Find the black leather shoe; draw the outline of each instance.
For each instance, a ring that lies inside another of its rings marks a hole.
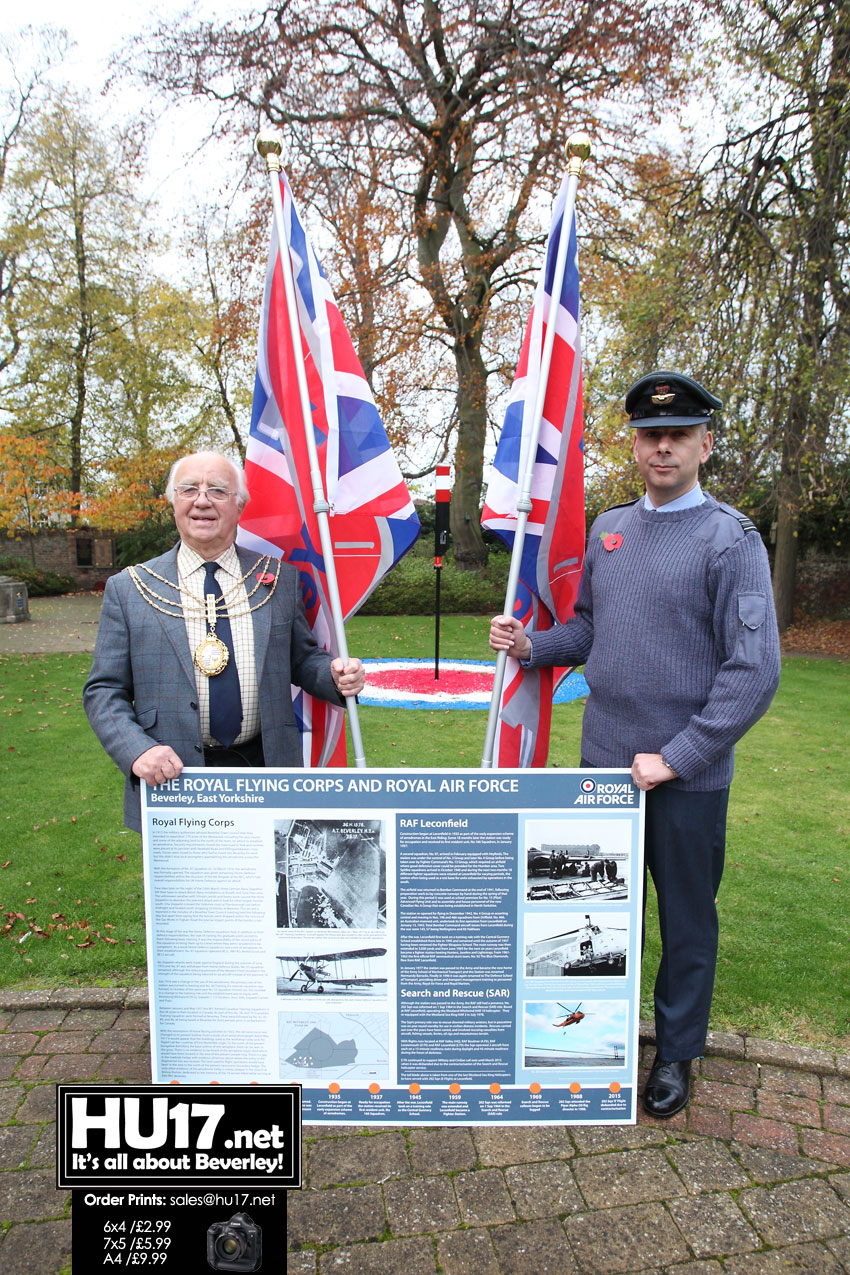
[[[691,1060],[662,1062],[656,1056],[643,1095],[643,1106],[647,1113],[656,1118],[665,1118],[673,1116],[687,1105],[690,1097],[690,1082]]]

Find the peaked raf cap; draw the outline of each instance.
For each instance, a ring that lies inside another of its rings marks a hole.
[[[632,385],[626,394],[625,405],[632,428],[656,427],[661,424],[671,426],[689,426],[710,423],[713,412],[723,407],[722,401],[688,375],[661,369],[645,375]]]

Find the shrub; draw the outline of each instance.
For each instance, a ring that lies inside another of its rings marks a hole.
[[[115,535],[116,561],[118,566],[123,567],[145,561],[166,552],[173,547],[178,538],[171,512],[168,510],[157,516],[150,517],[132,529]]]
[[[15,581],[26,585],[29,597],[58,595],[76,591],[78,587],[76,580],[72,577],[39,568],[20,558],[0,558],[0,574],[11,575]]]
[[[450,556],[444,558],[440,587],[440,610],[446,614],[494,614],[502,611],[510,562],[509,554],[492,554],[487,568],[474,572],[459,572]],[[435,570],[432,559],[408,554],[389,574],[359,611],[359,615],[433,615],[435,610]]]

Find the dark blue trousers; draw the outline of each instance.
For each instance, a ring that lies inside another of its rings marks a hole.
[[[704,1052],[715,974],[718,939],[718,925],[715,900],[723,872],[728,788],[707,792],[688,792],[663,784],[645,794],[645,863],[655,885],[658,901],[662,954],[654,989],[657,1054],[664,1062],[694,1059]]]

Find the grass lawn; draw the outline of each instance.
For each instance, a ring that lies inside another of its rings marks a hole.
[[[848,895],[850,815],[846,760],[850,737],[850,661],[799,658],[785,660],[781,687],[770,711],[740,745],[730,808],[726,874],[720,892],[721,950],[711,1027],[801,1043],[850,1045],[850,936]],[[0,658],[0,986],[128,983],[144,979],[145,949],[140,838],[121,825],[121,778],[90,732],[82,712],[80,695],[89,656],[50,655]],[[485,712],[392,710],[361,707],[360,713],[366,758],[370,766],[477,766],[481,758]],[[433,623],[422,618],[356,618],[348,628],[350,650],[355,653],[433,657]],[[486,619],[448,615],[441,623],[441,657],[486,658]],[[551,765],[573,765],[578,760],[582,702],[554,708]],[[644,980],[650,990],[657,955],[654,899],[650,890]],[[643,1013],[651,1016],[651,995],[644,995]]]

